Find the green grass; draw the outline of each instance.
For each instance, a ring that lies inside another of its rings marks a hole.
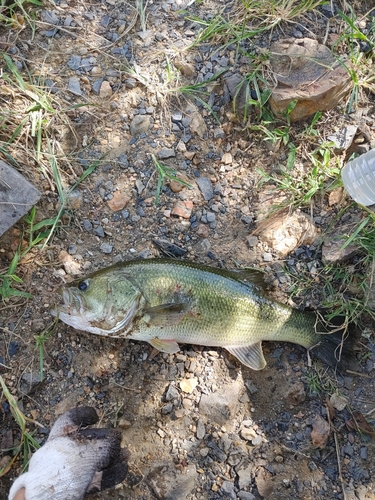
[[[27,469],[28,462],[31,456],[32,452],[36,451],[40,446],[27,429],[27,424],[34,421],[25,416],[19,408],[15,399],[8,389],[2,376],[0,376],[0,384],[3,395],[9,403],[11,414],[19,427],[21,435],[20,434],[19,444],[10,450],[2,450],[5,451],[11,451],[13,456],[9,463],[4,468],[0,469],[0,478],[7,473],[20,455],[23,457],[23,470]]]
[[[340,35],[336,43],[333,48],[333,53],[337,52],[337,47],[343,45],[347,48],[348,58],[346,62],[342,62],[340,57],[340,61],[346,69],[352,81],[352,87],[347,104],[347,112],[350,113],[356,108],[359,102],[364,100],[363,91],[369,91],[375,95],[375,74],[373,68],[373,62],[372,51],[375,46],[375,25],[374,18],[372,18],[371,27],[366,35],[358,26],[357,17],[352,8],[348,5],[349,11],[348,15],[339,9],[338,13],[344,23],[340,28]],[[361,51],[361,43],[367,45],[368,49],[367,53]]]
[[[283,139],[283,143],[289,145],[289,152],[285,166],[278,174],[269,174],[263,169],[257,169],[261,179],[259,185],[267,183],[275,184],[279,189],[285,193],[287,200],[284,206],[296,207],[303,207],[310,204],[312,200],[317,194],[326,192],[330,189],[332,189],[339,183],[337,181],[340,171],[339,165],[331,157],[332,143],[323,144],[307,155],[310,162],[308,167],[297,170],[294,165],[297,152],[293,143],[288,143],[289,137],[289,133],[283,129],[278,135],[277,128],[274,137]]]
[[[177,173],[174,169],[167,166],[161,163],[156,159],[155,155],[151,154],[151,157],[155,167],[158,176],[156,189],[155,200],[155,205],[158,205],[161,193],[166,179],[174,180],[174,181],[178,182],[187,187],[192,188],[190,184],[179,178]]]
[[[334,394],[337,390],[337,385],[336,381],[332,378],[326,369],[321,368],[320,363],[314,363],[313,366],[308,369],[307,373],[303,375],[302,379],[307,385],[310,396],[315,395],[320,395],[324,393],[329,394]]]
[[[50,337],[54,334],[58,323],[58,315],[53,323],[42,331],[42,332],[34,337],[36,344],[37,349],[39,353],[39,369],[40,381],[44,380],[44,348],[45,344]]]
[[[14,0],[14,2],[6,0],[0,0],[0,22],[1,22],[7,25],[12,29],[19,31],[23,30],[27,25],[31,29],[32,35],[32,39],[34,39],[36,27],[34,10],[38,7],[43,7],[44,5],[40,0]]]

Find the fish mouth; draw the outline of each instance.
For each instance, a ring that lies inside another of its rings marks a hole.
[[[80,296],[75,294],[73,290],[68,289],[64,288],[59,289],[61,295],[63,303],[56,306],[51,311],[52,316],[58,316],[61,312],[69,315],[81,315],[84,310],[84,305],[83,300]]]

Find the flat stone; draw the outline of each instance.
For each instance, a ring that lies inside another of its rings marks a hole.
[[[100,78],[93,82],[91,87],[92,91],[95,95],[99,95],[100,94],[100,90],[103,82],[103,78]]]
[[[113,198],[107,201],[107,203],[110,209],[115,212],[123,209],[127,204],[130,200],[128,196],[123,192],[119,191],[115,191],[113,195]]]
[[[197,73],[196,69],[194,65],[181,60],[174,60],[174,64],[176,68],[180,70],[182,74],[188,77],[192,77],[196,76]]]
[[[339,130],[334,134],[327,137],[327,140],[333,142],[335,149],[339,152],[346,151],[351,145],[357,132],[358,127],[354,125],[349,125]]]
[[[103,238],[105,237],[105,235],[103,227],[99,225],[100,226],[97,226],[94,230],[95,237],[96,236]]]
[[[329,48],[320,44],[315,40],[307,38],[298,39],[290,38],[275,42],[271,47],[271,66],[279,84],[272,92],[269,102],[274,114],[280,117],[285,116],[285,112],[292,101],[298,101],[290,115],[291,121],[297,121],[313,115],[318,111],[326,111],[334,108],[348,93],[353,85],[347,70],[333,55]]]
[[[234,418],[237,408],[240,390],[240,385],[237,381],[232,383],[223,385],[218,391],[208,394],[202,394],[202,395],[199,405],[199,414],[206,416],[212,421],[220,425],[225,425],[229,419]]]
[[[157,154],[158,158],[162,160],[165,159],[166,159],[177,156],[176,155],[175,150],[171,148],[162,148]]]
[[[68,86],[68,90],[72,93],[78,96],[81,96],[83,93],[82,89],[81,91],[80,83],[79,79],[75,77],[70,77],[72,78],[69,78]]]
[[[195,467],[191,462],[184,470],[183,474],[172,464],[160,465],[151,470],[146,477],[146,481],[152,490],[155,496],[159,500],[180,500],[188,497],[194,489],[196,480],[198,475]]]
[[[11,227],[35,205],[41,197],[41,193],[15,169],[0,159],[0,236]]]
[[[42,381],[40,377],[40,375],[39,371],[36,371],[32,372],[26,372],[22,375],[20,387],[22,393],[27,394],[29,394],[33,392]]]
[[[208,201],[212,199],[214,195],[213,187],[212,183],[210,179],[205,177],[198,177],[197,179],[196,177],[196,182],[205,200]]]
[[[101,252],[108,254],[112,253],[113,249],[113,246],[109,244],[106,243],[102,243],[100,247]]]
[[[207,133],[207,127],[203,117],[201,113],[195,105],[189,103],[186,109],[186,113],[191,120],[190,124],[190,128],[191,132],[196,134],[202,139],[206,137]]]
[[[187,219],[189,219],[191,215],[193,208],[193,202],[188,200],[186,201],[178,201],[174,206],[171,212],[171,215],[178,216]]]
[[[133,119],[130,125],[130,134],[133,136],[138,136],[142,134],[142,133],[146,133],[149,130],[151,122],[151,117],[148,115],[136,115]]]
[[[221,162],[226,165],[228,165],[232,164],[233,160],[232,154],[228,152],[226,153],[224,153],[221,159]]]
[[[341,226],[335,229],[335,231],[330,233],[325,236],[322,248],[322,259],[324,264],[333,264],[343,262],[349,259],[359,252],[360,246],[353,241],[343,249],[347,236],[352,230],[352,225],[344,225],[346,226]]]
[[[238,73],[235,73],[224,76],[224,81],[231,98],[235,105],[236,112],[241,112],[247,106],[248,96],[247,82],[244,78],[244,76]]]
[[[188,394],[189,394],[193,393],[198,384],[198,379],[194,377],[193,378],[183,379],[180,382],[180,387],[182,391]]]
[[[235,469],[235,470],[238,476],[238,484],[241,489],[248,487],[251,484],[252,480],[252,474],[254,467],[252,463],[246,459],[245,458]],[[242,498],[244,497],[239,497]]]
[[[55,25],[59,23],[59,18],[54,11],[44,10],[41,12],[42,19],[44,22]]]
[[[197,439],[201,440],[205,437],[206,431],[205,426],[202,420],[200,418],[197,423],[196,435]]]
[[[177,193],[181,192],[186,186],[181,182],[172,179],[169,184],[169,186],[172,192]],[[189,178],[184,174],[182,173],[177,175],[177,177],[186,183],[189,183]]]
[[[79,69],[81,64],[81,59],[82,59],[80,55],[72,55],[67,63],[68,67],[73,70],[75,71]]]

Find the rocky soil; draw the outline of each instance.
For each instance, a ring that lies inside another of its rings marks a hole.
[[[4,32],[0,42],[21,72],[40,74],[69,122],[57,115],[51,125],[55,139],[55,153],[70,152],[69,160],[59,164],[68,187],[95,161],[99,166],[70,196],[61,229],[43,253],[32,251],[19,266],[24,288],[34,296],[29,300],[12,300],[0,306],[0,370],[9,389],[18,399],[23,412],[42,426],[29,425],[42,444],[57,416],[77,405],[92,405],[100,412],[100,425],[123,428],[123,443],[131,452],[129,477],[121,486],[91,498],[152,500],[193,499],[327,499],[374,500],[375,447],[368,432],[357,432],[354,415],[369,422],[374,418],[375,347],[371,324],[359,348],[359,372],[336,375],[322,368],[310,369],[305,351],[293,345],[267,343],[264,347],[268,367],[257,373],[242,366],[224,350],[183,346],[179,354],[150,356],[152,349],[148,344],[96,337],[60,324],[44,344],[44,381],[39,378],[39,350],[34,339],[53,324],[49,310],[58,299],[57,287],[75,277],[122,260],[168,255],[227,268],[254,266],[264,269],[274,299],[292,303],[290,271],[316,281],[317,271],[343,257],[336,236],[357,225],[363,214],[353,205],[340,220],[340,211],[349,201],[341,188],[334,197],[322,196],[307,210],[279,213],[277,221],[260,223],[281,194],[272,184],[259,188],[259,168],[275,173],[286,160],[285,148],[274,148],[234,117],[232,103],[239,77],[246,71],[246,56],[238,56],[234,46],[220,47],[211,41],[186,51],[201,27],[180,9],[208,20],[222,10],[224,17],[234,15],[234,3],[221,1],[149,0],[144,27],[132,1],[104,0],[100,2],[57,0],[39,12],[35,39],[31,42],[30,30]],[[325,133],[337,139],[340,130],[350,125],[355,128],[351,143],[342,147],[343,155],[368,149],[374,140],[373,101],[367,101],[351,116],[345,115],[343,102],[326,114]],[[287,24],[257,39],[257,47],[244,43],[243,50],[260,50],[286,35],[298,39],[320,33],[338,34],[329,4],[301,23]],[[223,77],[207,85],[208,94],[203,96],[217,115],[218,122],[202,105],[166,89],[176,86],[168,81],[168,60],[181,70],[182,85],[206,81],[224,69]],[[43,193],[36,212],[39,220],[55,216],[59,206],[58,196],[49,178],[32,164],[22,172]],[[0,437],[2,450],[17,444],[19,433],[4,396],[0,413]],[[151,153],[192,187],[166,180],[157,207],[155,203],[157,175]],[[0,269],[7,270],[19,238],[21,223],[0,238]],[[22,468],[18,463],[0,481],[0,498],[5,498],[10,484]],[[295,304],[319,308],[319,294],[313,293],[305,297],[294,296]],[[344,257],[358,261],[357,247]],[[6,451],[1,458],[2,467],[10,460]],[[138,68],[136,74],[129,72],[129,66]],[[332,234],[332,220],[338,221]]]

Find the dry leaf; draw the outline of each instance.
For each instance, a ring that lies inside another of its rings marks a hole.
[[[375,431],[374,427],[370,425],[362,414],[361,412],[354,412],[353,415],[352,419],[346,421],[345,423],[349,431],[350,430],[354,430],[360,433],[362,433],[367,434],[371,436],[375,436]]]
[[[14,13],[12,16],[12,22],[11,22],[13,30],[14,29],[16,29],[20,31],[25,28],[25,21],[24,16],[18,13]]]
[[[313,445],[319,448],[324,448],[328,440],[330,433],[330,426],[328,422],[320,416],[318,414],[314,419],[313,424],[313,428],[311,434],[311,438]]]
[[[335,408],[331,401],[327,398],[325,402],[325,403],[329,417],[330,420],[333,421],[335,417]]]
[[[331,206],[340,203],[343,193],[343,189],[342,187],[338,187],[330,192],[328,202],[330,207]]]
[[[260,467],[257,472],[255,476],[255,482],[260,496],[267,499],[271,494],[273,490],[274,486],[272,482],[271,475],[267,470],[262,467]]]

